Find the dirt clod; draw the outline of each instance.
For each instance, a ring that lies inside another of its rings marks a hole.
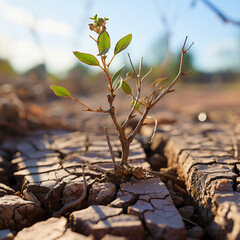
[[[97,182],[93,184],[91,190],[90,188],[89,196],[88,200],[89,204],[94,204],[105,205],[111,202],[116,192],[116,188],[114,184],[109,182],[110,183],[101,183]]]
[[[193,216],[194,214],[194,207],[192,206],[187,206],[183,207],[178,209],[178,210],[181,215],[185,218],[190,220]]]

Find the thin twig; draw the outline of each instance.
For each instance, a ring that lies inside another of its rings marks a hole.
[[[146,118],[150,119],[154,119],[154,123],[155,121],[153,132],[149,142],[149,144],[152,142],[155,136],[157,129],[158,122],[156,117],[149,117],[149,116]]]
[[[152,68],[150,68],[150,69],[141,79],[142,82],[152,71]]]
[[[141,58],[139,66],[139,69],[137,79],[137,84],[136,82],[137,88],[136,86],[137,90],[137,94],[132,107],[126,119],[122,125],[121,127],[124,129],[128,123],[132,118],[132,116],[134,112],[136,109],[137,104],[139,101],[140,96],[141,92],[141,76],[142,64],[143,58]],[[132,66],[133,70],[135,73],[136,75],[136,73],[132,64],[131,59],[129,54],[129,59]]]
[[[108,145],[109,149],[112,159],[114,170],[115,171],[116,170],[115,157],[112,147],[110,140],[110,139],[107,128],[105,127],[104,129],[106,137],[106,138]]]
[[[77,199],[74,201],[67,204],[63,207],[53,216],[58,217],[59,217],[65,214],[70,209],[75,207],[79,204],[85,199],[87,192],[87,185],[84,171],[84,167],[82,166],[83,185],[83,192],[81,196]]]
[[[111,63],[116,55],[113,55],[113,56],[110,61],[107,65],[109,67]]]
[[[176,84],[179,79],[183,76],[192,73],[190,72],[183,72],[183,67],[184,57],[185,55],[189,50],[192,47],[193,43],[185,50],[185,48],[187,40],[188,37],[186,37],[182,47],[181,50],[181,58],[180,62],[179,71],[177,75],[170,85],[166,88],[153,100],[153,96],[150,102],[149,106],[147,106],[142,115],[137,125],[132,133],[128,136],[128,140],[131,142],[139,131],[143,124],[143,123],[149,112],[154,105],[167,94],[171,92],[171,88]]]
[[[162,92],[158,96],[153,102],[151,105],[151,108],[161,99],[167,94],[169,93],[171,89],[178,81],[182,76],[187,75],[191,73],[191,71],[187,72],[183,72],[183,67],[184,57],[185,55],[190,49],[194,43],[194,41],[185,51],[185,47],[187,40],[188,37],[186,37],[183,45],[181,49],[181,58],[180,62],[179,71],[177,75],[170,85]]]
[[[141,74],[143,61],[143,56],[140,60],[139,69],[138,74],[138,78],[141,79]]]
[[[134,138],[139,131],[142,126],[144,121],[148,114],[151,108],[148,106],[144,111],[137,125],[133,131],[128,137],[128,139],[131,143],[132,142]]]
[[[201,227],[199,225],[192,221],[182,216],[181,216],[184,221],[191,223],[191,224],[196,226],[199,227]]]
[[[108,173],[107,172],[107,170],[106,170],[101,167],[96,165],[86,164],[86,167],[87,165],[90,170],[98,171],[104,174]]]
[[[87,108],[87,111],[97,112],[97,111],[89,107],[88,106],[81,102],[76,98],[72,96],[71,97],[72,99],[83,106]]]
[[[95,39],[90,35],[88,36],[92,39],[97,43],[97,40]]]
[[[236,25],[239,26],[240,26],[240,21],[233,20],[225,16],[217,7],[207,0],[202,0],[202,2],[206,4],[209,8],[217,14],[220,18],[221,20],[222,18],[223,22],[227,23],[231,23]]]
[[[146,170],[146,172],[154,176],[157,176],[161,178],[166,178],[172,181],[172,183],[179,185],[183,184],[182,183],[182,181],[181,181],[175,177],[171,175],[164,173],[163,173],[156,171],[150,170]]]
[[[134,67],[129,53],[128,52],[128,57],[132,68],[133,70],[134,75],[137,76],[136,72]]]

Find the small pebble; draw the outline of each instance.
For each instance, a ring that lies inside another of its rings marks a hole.
[[[184,206],[185,202],[183,198],[178,196],[172,196],[172,201],[173,199],[174,205],[178,208],[179,208],[183,206]]]
[[[194,214],[194,207],[192,206],[186,206],[178,209],[180,214],[185,218],[190,220],[192,218]]]
[[[148,159],[149,163],[154,171],[158,171],[161,168],[165,168],[167,165],[167,159],[163,156],[157,153],[153,155]]]
[[[202,228],[199,226],[194,226],[194,227],[188,230],[187,231],[188,237],[193,238],[197,240],[202,240],[204,236],[204,232]]]

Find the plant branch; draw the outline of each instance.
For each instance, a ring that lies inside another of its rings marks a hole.
[[[107,77],[109,85],[109,88],[108,88],[111,94],[111,98],[112,98],[110,106],[111,108],[112,104],[112,103],[114,99],[114,92],[112,84],[111,77],[109,75],[109,71],[108,73],[109,67],[110,66],[106,64],[106,61],[104,57],[102,56],[101,57],[102,62],[103,66],[102,68],[100,65],[100,67],[103,71]]]
[[[217,7],[207,0],[202,0],[202,2],[206,5],[220,17],[221,20],[222,18],[222,21],[226,23],[230,23],[234,24],[238,26],[240,26],[240,21],[233,20],[225,16]]]
[[[179,71],[177,75],[170,85],[161,92],[158,96],[151,104],[151,108],[161,99],[167,94],[171,92],[171,88],[176,84],[181,77],[187,75],[191,73],[192,71],[187,72],[183,72],[183,65],[185,54],[189,51],[192,46],[194,42],[185,50],[185,48],[187,40],[188,37],[186,37],[183,45],[181,49],[181,58],[180,62]]]
[[[133,70],[134,75],[137,76],[136,72],[134,67],[129,53],[128,52],[128,57],[132,68]]]
[[[95,39],[90,35],[88,36],[93,40],[95,40],[93,41],[97,43],[97,40]]]
[[[104,129],[106,137],[106,138],[108,145],[109,149],[112,159],[114,170],[115,172],[116,170],[115,158],[114,154],[110,140],[110,139],[106,126]]]
[[[124,129],[128,123],[132,118],[132,116],[135,110],[136,106],[139,101],[141,90],[141,81],[142,83],[141,76],[142,64],[143,58],[141,58],[139,68],[137,79],[136,82],[137,80],[136,86],[137,84],[137,94],[132,107],[125,121],[122,125],[123,130]],[[131,59],[129,54],[129,59],[132,66],[133,70],[135,73],[136,74],[134,67],[132,64]]]
[[[85,199],[87,192],[87,185],[84,171],[84,167],[82,166],[83,185],[83,191],[82,195],[79,198],[74,201],[67,204],[63,207],[53,216],[58,217],[59,217],[63,215],[68,211],[69,211],[70,208],[74,208],[75,207],[79,204]]]
[[[117,130],[119,134],[122,139],[122,140],[126,139],[126,136],[124,131],[121,127],[118,122],[115,114],[115,109],[113,105],[109,110],[110,111],[108,111],[110,115]]]
[[[148,119],[154,119],[154,124],[155,122],[153,132],[151,137],[149,141],[149,145],[153,140],[155,135],[156,134],[158,122],[156,117],[149,117],[147,116]]]
[[[183,72],[183,67],[184,57],[185,55],[189,50],[192,47],[193,43],[186,49],[185,48],[187,40],[187,37],[186,37],[182,47],[181,50],[181,58],[180,62],[179,71],[177,75],[170,85],[167,88],[160,92],[160,93],[157,98],[154,99],[156,100],[153,100],[154,94],[153,94],[149,104],[144,111],[137,125],[133,131],[128,137],[128,140],[131,142],[139,131],[143,124],[143,123],[149,112],[154,105],[167,94],[173,91],[170,89],[176,84],[179,79],[183,76],[192,73],[190,72]]]
[[[109,75],[108,70],[106,70],[104,71],[107,77],[109,83],[111,96],[113,98],[112,101],[114,100],[114,92],[112,84],[111,77]]]
[[[72,96],[70,97],[76,102],[80,104],[86,108],[87,108],[87,111],[98,112],[98,111],[93,109],[90,107],[89,107],[83,103],[81,102],[76,98]]]
[[[152,72],[152,68],[141,78],[141,82],[142,81]]]
[[[151,108],[149,107],[150,106],[146,107],[137,125],[133,131],[128,137],[128,141],[132,142],[134,138],[142,126],[144,121],[148,114]]]
[[[110,61],[107,65],[109,67],[113,60],[116,55],[113,55],[113,56]]]

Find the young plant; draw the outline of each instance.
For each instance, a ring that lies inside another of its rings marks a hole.
[[[120,39],[115,46],[113,55],[108,62],[107,59],[109,50],[111,46],[110,37],[106,29],[107,18],[100,18],[96,15],[90,19],[94,22],[89,25],[90,30],[96,33],[97,37],[95,38],[91,36],[90,37],[96,44],[98,48],[98,54],[95,56],[91,54],[74,51],[74,55],[83,63],[89,65],[98,67],[105,73],[108,84],[108,89],[107,100],[109,105],[108,109],[102,109],[101,107],[94,109],[76,99],[68,90],[60,86],[56,86],[52,85],[51,88],[57,96],[65,97],[69,97],[83,106],[85,111],[105,113],[109,114],[118,133],[122,149],[121,160],[117,166],[114,160],[114,156],[111,150],[111,146],[107,132],[106,132],[109,148],[113,158],[114,170],[123,170],[129,167],[128,161],[130,145],[136,135],[139,131],[148,115],[149,111],[167,94],[174,91],[172,88],[182,76],[192,73],[190,72],[183,72],[183,65],[184,57],[191,47],[193,43],[185,50],[185,46],[187,41],[187,36],[181,49],[181,57],[179,71],[177,75],[167,88],[158,87],[158,82],[154,82],[155,89],[148,96],[141,97],[142,81],[147,77],[151,70],[146,75],[142,76],[142,58],[137,72],[136,71],[129,56],[130,63],[132,68],[131,72],[127,73],[125,77],[121,76],[124,66],[122,67],[112,75],[110,74],[109,69],[114,58],[121,52],[128,47],[132,39],[132,34],[129,34]],[[120,124],[116,116],[115,111],[114,101],[117,95],[117,92],[121,89],[125,93],[131,97],[131,108],[124,122]],[[126,134],[125,129],[131,119],[135,118],[137,114],[141,114],[136,126],[129,135]],[[135,95],[130,86],[126,81],[134,80],[136,85]]]

